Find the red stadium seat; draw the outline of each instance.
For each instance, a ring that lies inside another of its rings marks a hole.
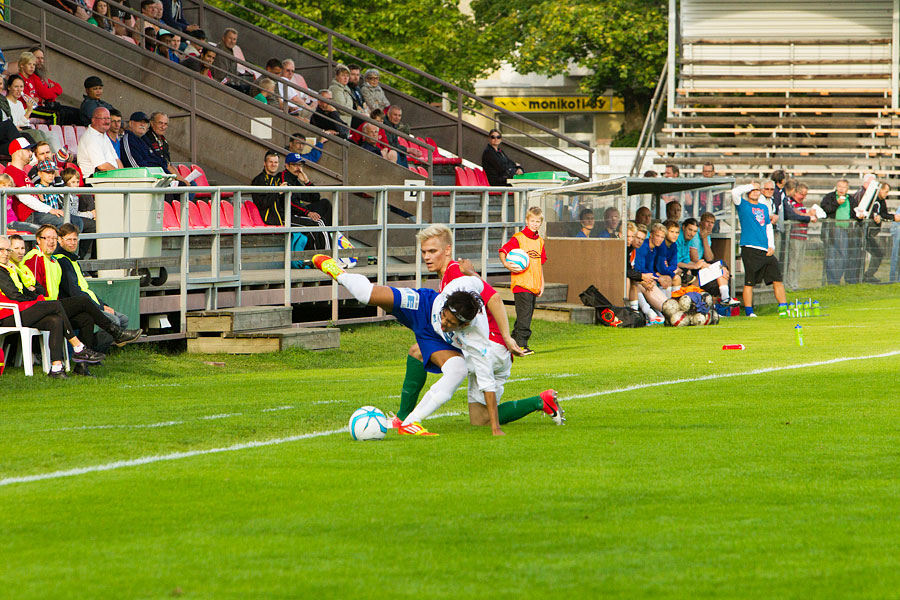
[[[204,171],[199,165],[193,164],[191,166],[191,170],[196,170],[199,172],[199,176],[195,180],[197,186],[204,187],[211,186]],[[203,198],[207,199],[212,197],[210,193],[198,193],[194,196],[199,199]],[[221,195],[221,199],[233,197],[233,192],[223,192]]]
[[[433,149],[433,164],[452,165],[461,165],[462,162],[460,158],[454,158],[442,156],[436,143],[432,138],[428,137],[424,141]]]
[[[264,221],[258,208],[252,200],[244,202],[244,205],[247,209],[253,227],[268,227]]]
[[[42,131],[49,133],[51,130],[49,126],[45,124],[37,124],[35,127],[37,130]]]
[[[58,125],[48,125],[50,133],[56,133],[60,141],[67,146],[68,145],[65,139],[63,130],[62,126]],[[69,149],[73,152],[76,150],[77,146]]]
[[[189,225],[191,229],[200,229],[204,228],[202,215],[196,202],[189,202],[188,203]]]
[[[70,150],[75,151],[78,145],[78,139],[76,133],[75,126],[67,125],[62,128],[63,142]]]
[[[163,225],[165,230],[177,230],[181,228],[174,206],[168,202],[164,202]]]
[[[190,166],[183,164],[176,164],[175,167],[180,177],[186,177],[190,174],[192,170]]]
[[[454,185],[460,187],[467,185],[465,174],[463,167],[456,166],[455,169],[455,181]]]
[[[220,204],[220,223],[224,226],[230,228],[234,226],[233,217],[233,205],[231,202],[223,200]]]
[[[86,126],[82,126],[78,125],[80,126],[75,126],[76,138],[76,140],[79,140],[86,130]]]
[[[465,167],[465,175],[466,181],[468,186],[473,187],[477,187],[480,185],[477,179],[477,177],[474,171],[471,167]]]
[[[202,200],[197,202],[198,207],[200,214],[202,226],[205,228],[210,228],[212,223],[211,208],[210,203]]]

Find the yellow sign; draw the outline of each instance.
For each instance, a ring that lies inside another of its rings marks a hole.
[[[547,96],[543,97],[494,97],[493,102],[501,107],[514,112],[624,112],[624,103],[622,98],[608,96],[604,96],[593,99],[589,96]]]

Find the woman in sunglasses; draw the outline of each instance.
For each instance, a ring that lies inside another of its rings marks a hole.
[[[511,178],[515,175],[525,173],[520,165],[506,156],[500,146],[502,139],[502,135],[497,129],[492,129],[489,133],[489,142],[482,155],[482,167],[491,186],[509,186],[507,179]]]

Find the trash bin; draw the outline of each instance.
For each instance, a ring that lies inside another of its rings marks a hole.
[[[140,306],[139,302],[140,284],[138,275],[119,278],[90,278],[86,280],[90,289],[102,300],[117,311],[128,316],[129,320],[129,328],[135,328],[140,327]]]
[[[97,194],[95,204],[97,215],[96,222],[98,234],[123,232],[127,230],[134,232],[151,232],[163,230],[163,204],[164,198],[162,194],[137,193],[129,195],[129,215],[125,215],[125,194]],[[119,169],[96,173],[87,180],[94,188],[136,188],[167,187],[174,176],[157,167]],[[131,238],[127,258],[125,254],[125,239],[121,238],[97,239],[97,259],[160,257],[162,245],[162,237]],[[101,277],[121,277],[127,274],[123,269],[105,269],[100,271]]]

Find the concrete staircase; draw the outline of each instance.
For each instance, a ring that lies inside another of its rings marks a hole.
[[[291,306],[254,306],[195,312],[187,314],[188,353],[209,353],[250,354],[282,351],[291,348],[301,348],[309,350],[340,348],[340,330],[336,328],[304,327],[293,327],[291,321]]]

